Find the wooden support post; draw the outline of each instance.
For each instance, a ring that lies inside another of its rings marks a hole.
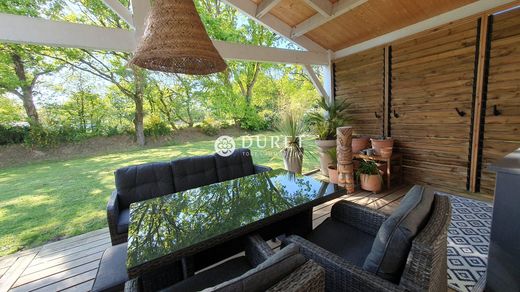
[[[390,119],[391,101],[390,97],[391,93],[391,46],[386,46],[384,49],[384,107],[383,105],[384,110],[383,119],[384,117],[383,126],[383,133],[385,137],[391,136],[390,127]]]
[[[478,51],[478,58],[476,63],[475,94],[475,98],[473,108],[473,125],[472,129],[470,170],[469,185],[469,191],[474,192],[478,192],[477,182],[480,170],[482,145],[481,140],[483,133],[484,127],[485,107],[485,103],[487,91],[487,78],[489,66],[490,26],[490,20],[493,17],[486,14],[481,17],[480,21]]]

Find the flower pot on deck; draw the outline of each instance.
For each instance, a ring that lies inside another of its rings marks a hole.
[[[370,139],[367,137],[355,137],[353,138],[352,139],[352,153],[358,153],[362,150],[366,149],[370,147]]]
[[[382,189],[382,180],[380,175],[378,175],[360,174],[360,186],[363,190],[370,191],[376,193],[380,192]]]
[[[337,168],[334,166],[329,166],[328,169],[328,175],[330,183],[338,184],[338,175]]]
[[[393,147],[394,142],[393,138],[389,137],[390,138],[382,139],[371,139],[372,148],[374,149],[376,155],[381,155],[381,149],[387,147]]]
[[[320,159],[320,171],[323,175],[328,176],[328,166],[332,163],[332,159],[329,154],[328,151],[331,149],[336,147],[336,140],[316,140],[315,142],[318,147],[318,151]]]
[[[303,148],[301,148],[302,152],[301,155],[290,155],[289,149],[285,149],[281,152],[283,153],[284,166],[286,170],[295,173],[300,174],[302,173],[303,155]]]

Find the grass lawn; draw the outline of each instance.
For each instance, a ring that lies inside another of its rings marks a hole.
[[[105,207],[110,194],[114,187],[113,172],[118,168],[129,165],[157,161],[166,161],[186,156],[214,153],[213,138],[208,137],[206,141],[195,142],[149,149],[143,149],[60,161],[42,162],[21,166],[0,169],[0,257],[21,250],[41,245],[47,242],[84,233],[107,226]],[[278,149],[260,149],[254,142],[251,148],[255,163],[279,168],[284,166]],[[310,170],[318,167],[317,156],[304,157],[304,170]],[[314,143],[311,139],[305,139],[304,144],[305,152],[316,153]],[[248,137],[255,139],[259,136],[261,143],[268,133]],[[236,139],[238,148],[241,144],[242,137]],[[271,140],[267,139],[268,148]]]

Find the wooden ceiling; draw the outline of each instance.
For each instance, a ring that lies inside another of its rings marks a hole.
[[[471,3],[477,0],[369,0],[347,12],[342,14],[303,34],[323,47],[335,51],[354,45],[416,23]],[[280,2],[268,12],[291,27],[301,24],[319,13],[308,4],[313,1],[318,2],[322,0],[273,0]],[[259,5],[262,1],[274,1],[272,0],[249,0]],[[334,4],[336,1],[329,1]]]

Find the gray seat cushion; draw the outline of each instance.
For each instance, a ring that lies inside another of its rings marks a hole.
[[[100,263],[96,278],[93,286],[92,291],[121,291],[124,286],[124,283],[129,279],[126,268],[127,248],[127,243],[121,244],[109,247],[103,254]]]
[[[305,257],[299,253],[299,249],[295,244],[290,244],[260,264],[255,268],[250,270],[241,276],[215,286],[204,290],[206,292],[215,291],[224,292],[257,292],[264,291],[276,284],[300,266],[306,262]]]
[[[209,155],[205,156],[201,156],[184,158],[172,161],[171,164],[173,172],[173,179],[175,186],[177,192],[195,188],[206,185],[212,184],[218,182],[215,163],[215,159],[213,155]]]
[[[406,263],[413,239],[426,223],[430,213],[434,197],[434,193],[417,184],[409,191],[401,201],[400,205],[388,219],[383,223],[378,232],[375,239],[371,250],[365,261],[363,268],[383,278],[393,282],[398,283]]]
[[[120,233],[126,233],[128,232],[129,220],[129,209],[124,209],[120,211],[117,224],[117,232]]]
[[[184,292],[198,291],[214,286],[239,276],[243,274],[252,268],[245,256],[235,258],[231,259],[217,266],[199,273],[198,273],[191,277],[161,291],[186,291]]]
[[[119,208],[122,209],[128,209],[131,203],[141,201],[175,192],[170,164],[166,162],[159,162],[157,163],[152,163],[130,166],[118,169],[115,173],[115,183],[118,194]]]
[[[255,172],[250,150],[242,148],[240,149],[236,149],[231,155],[226,157],[215,153],[215,159],[218,178],[219,181],[224,181],[246,176],[254,174]]]
[[[362,267],[364,262],[372,247],[374,236],[359,230],[349,225],[329,217],[307,236],[308,240],[355,265]]]

